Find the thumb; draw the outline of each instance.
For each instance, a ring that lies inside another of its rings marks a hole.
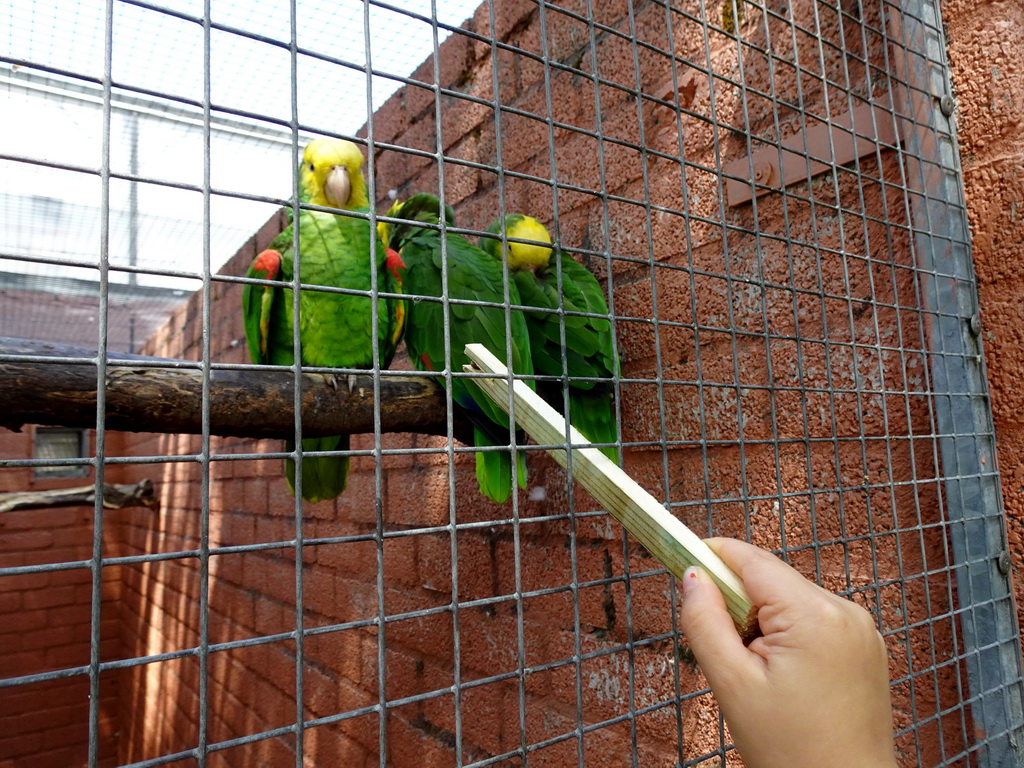
[[[721,592],[707,573],[701,567],[691,566],[685,572],[682,580],[683,598],[679,616],[679,621],[687,642],[708,682],[716,691],[732,688],[752,672],[751,667],[754,662],[749,651],[744,645],[727,609]]]

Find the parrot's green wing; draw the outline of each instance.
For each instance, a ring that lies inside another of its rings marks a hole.
[[[463,349],[467,343],[482,343],[502,361],[510,359],[505,330],[509,327],[512,339],[511,368],[514,373],[528,375],[533,373],[529,334],[524,317],[520,311],[504,309],[505,299],[503,266],[457,234],[448,234],[444,240],[438,230],[402,225],[391,230],[389,246],[397,249],[404,265],[404,292],[412,298],[405,338],[411,361],[419,370],[440,372],[450,360],[451,371],[458,372],[470,362]],[[509,417],[468,378],[453,378],[452,383],[452,400],[464,410],[474,426],[476,447],[509,445],[510,438]],[[483,451],[476,454],[478,480],[482,492],[494,501],[505,502],[511,494],[513,478],[509,452],[503,451]],[[430,217],[417,215],[424,200],[433,196],[416,195],[393,215],[430,221]],[[449,343],[445,344],[445,304],[439,301],[415,297],[441,298],[444,294],[442,279],[446,263]],[[524,454],[519,452],[516,473],[519,486],[525,487],[526,478]],[[519,305],[520,299],[515,284],[510,283],[510,303]],[[486,305],[461,303],[483,301]]]
[[[556,250],[548,267],[533,272],[518,271],[515,278],[525,305],[562,311],[529,313],[527,318],[535,367],[538,373],[550,376],[568,377],[568,393],[571,423],[588,439],[597,443],[615,443],[618,438],[615,415],[613,379],[618,372],[618,362],[604,294],[595,277],[582,265]],[[539,384],[538,390],[553,406],[563,411],[565,392],[561,382],[546,381]],[[616,449],[607,445],[601,450],[612,459],[616,458]],[[558,273],[561,269],[561,302],[559,298]]]
[[[598,354],[606,335],[610,341],[610,326],[607,319],[587,317],[572,313],[600,312],[604,301],[599,292],[600,305],[592,308],[590,303],[595,297],[590,296],[575,284],[567,269],[563,270],[562,298],[560,302],[555,269],[537,271],[521,270],[514,273],[514,278],[524,305],[542,308],[549,311],[527,313],[527,322],[531,338],[531,349],[536,370],[546,375],[562,375],[562,326],[565,334],[564,348],[571,363],[571,375],[591,378],[605,375],[598,363]],[[588,387],[591,382],[579,382],[578,386]]]
[[[281,287],[277,286],[270,286],[247,283],[242,288],[242,302],[245,334],[252,362],[258,364],[271,364],[269,345],[270,325],[275,302],[280,302]],[[246,277],[266,280],[283,280],[282,272],[284,267],[282,254],[277,249],[269,248],[259,254],[254,260],[247,273]]]
[[[538,311],[525,311],[534,366],[537,373],[560,380],[538,380],[537,390],[549,403],[564,413],[568,404],[570,422],[594,443],[616,443],[617,433],[614,400],[614,379],[619,370],[607,304],[599,284],[590,271],[556,249],[547,228],[535,218],[520,213],[509,213],[490,224],[479,244],[496,263],[508,263],[524,306],[533,307]],[[600,449],[614,461],[617,450],[607,445]]]
[[[614,380],[621,372],[610,320],[606,319],[609,314],[603,291],[594,276],[583,266],[565,256],[562,261],[563,277],[568,276],[570,284],[578,288],[588,312],[602,317],[588,317],[586,328],[593,343],[593,352],[586,355],[589,370],[593,369],[599,381],[590,386],[588,382],[578,382],[570,390],[570,416],[575,425],[594,443],[617,443],[619,439],[616,417]],[[600,449],[613,461],[617,459],[617,448],[609,446]],[[575,351],[584,349],[580,342]],[[574,364],[575,356],[570,359],[570,365]]]

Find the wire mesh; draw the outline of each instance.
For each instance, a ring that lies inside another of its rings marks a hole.
[[[294,171],[306,142],[322,134],[354,140],[364,152],[370,208],[348,216],[392,224],[391,202],[427,191],[454,208],[455,220],[438,222],[441,263],[459,258],[452,235],[475,241],[503,213],[529,213],[546,225],[562,253],[599,278],[620,366],[603,382],[613,394],[617,452],[626,469],[700,535],[733,535],[772,549],[816,582],[869,608],[889,648],[898,753],[904,765],[1011,765],[1023,722],[1019,641],[1006,574],[998,567],[1006,546],[980,344],[971,328],[975,293],[954,133],[936,93],[949,93],[941,24],[933,3],[794,2],[781,9],[751,2],[630,2],[338,3],[109,0],[104,6],[70,1],[50,7],[13,3],[1,69],[7,106],[26,118],[4,123],[0,282],[3,334],[79,347],[0,347],[0,364],[87,370],[96,394],[83,406],[92,435],[78,455],[39,459],[43,427],[1,434],[0,490],[44,490],[83,482],[42,477],[85,468],[96,484],[154,482],[158,507],[77,507],[1,512],[0,761],[30,765],[724,765],[738,762],[725,724],[678,631],[676,583],[534,444],[512,429],[492,448],[467,445],[454,326],[465,313],[499,309],[510,369],[522,305],[507,262],[497,300],[460,296],[442,269],[440,295],[406,295],[410,308],[439,305],[443,358],[430,369],[445,385],[422,432],[394,429],[394,383],[418,378],[410,355],[350,365],[303,364],[304,341],[294,334],[282,435],[220,429],[222,375],[267,373],[246,352],[242,288],[270,285],[245,273],[293,217],[310,210]],[[318,413],[304,410],[302,383],[311,371],[366,399],[371,415],[351,441],[348,488],[336,499],[307,503],[288,492],[281,460],[294,459],[299,497],[306,465],[322,457],[300,443],[319,429]],[[144,394],[136,425],[120,430],[120,359],[137,373],[168,367],[197,381],[189,429],[150,432],[164,401]],[[478,453],[525,454],[529,484],[503,504],[484,499],[473,474]],[[373,271],[367,287],[326,289],[366,299],[375,339],[399,296]],[[523,374],[535,384],[586,381],[570,374],[572,310],[559,290],[560,376]],[[82,427],[74,396],[50,425]],[[294,270],[293,294],[324,293]],[[305,311],[294,301],[286,309],[297,329]],[[296,229],[291,243],[301,266],[304,246]]]

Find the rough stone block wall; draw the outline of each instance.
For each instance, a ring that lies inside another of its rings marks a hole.
[[[1024,8],[1013,2],[956,1],[944,3],[943,12],[950,42],[949,53],[958,108],[958,126],[965,190],[971,226],[974,263],[978,281],[989,387],[996,428],[1002,493],[1006,511],[1010,548],[1016,575],[1024,565],[1024,405],[1018,379],[1024,362],[1024,318],[1021,297],[1024,293],[1024,171],[1024,136],[1021,129],[1024,118]],[[1018,614],[1024,622],[1024,594],[1019,574],[1015,580]]]

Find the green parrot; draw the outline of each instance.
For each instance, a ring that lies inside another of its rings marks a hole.
[[[499,238],[480,237],[480,244],[499,264],[504,253],[512,277],[524,305],[552,311],[525,313],[534,367],[538,375],[568,377],[568,396],[571,424],[593,443],[614,443],[618,440],[612,379],[619,369],[604,293],[593,274],[585,267],[552,247],[552,240],[546,228],[534,218],[521,214],[510,214],[490,224],[487,230]],[[549,404],[564,413],[565,402],[562,382],[539,380],[537,390]],[[616,461],[616,448],[607,445],[600,450]],[[558,271],[561,270],[561,297],[558,286]],[[561,314],[561,310],[588,315]],[[534,242],[508,242],[507,238]],[[561,328],[563,324],[565,341],[563,346]],[[504,231],[506,242],[499,239]],[[561,360],[564,348],[565,366]]]
[[[442,268],[447,257],[447,299],[454,301],[467,300],[505,304],[503,266],[459,235],[448,232],[443,240],[440,230],[417,226],[414,222],[440,224],[440,202],[434,195],[418,194],[394,205],[387,216],[410,221],[377,224],[383,242],[400,255],[404,293],[411,298],[405,340],[410,359],[417,370],[439,372],[445,369],[445,304],[419,297],[443,297]],[[528,376],[533,374],[529,335],[522,312],[514,310],[507,312],[503,307],[451,303],[448,314],[451,371],[460,372],[470,361],[463,350],[467,343],[482,343],[502,361],[507,361],[506,324],[510,324],[512,372]],[[452,378],[452,399],[474,426],[474,446],[508,446],[510,442],[509,416],[488,398],[470,378]],[[476,452],[476,475],[482,494],[499,503],[509,500],[514,482],[510,450]],[[515,475],[520,487],[526,488],[525,453],[518,451]],[[509,300],[513,305],[521,303],[515,284],[509,283]],[[445,224],[454,225],[454,214],[450,206],[444,206]],[[517,445],[525,444],[525,434],[517,433]]]
[[[375,235],[368,219],[302,209],[298,217],[300,253],[294,254],[293,220],[252,263],[246,277],[292,283],[297,257],[302,284],[370,292],[372,275],[375,269],[377,291],[399,293],[402,288],[394,259],[377,239],[375,263],[371,263],[371,240]],[[376,309],[378,325],[375,339],[372,326],[373,307],[369,296],[303,288],[299,300],[299,336],[302,366],[372,368],[375,362],[383,369],[389,365],[403,331],[405,302],[378,298]],[[307,144],[298,170],[300,200],[304,203],[350,211],[370,211],[367,190],[362,171],[363,155],[356,143],[323,137]],[[291,366],[294,362],[293,291],[289,286],[245,284],[242,295],[245,335],[253,363]],[[350,460],[348,456],[302,456],[302,498],[312,502],[335,498],[345,490]],[[343,451],[349,449],[348,435],[302,439],[302,451]],[[285,470],[290,490],[295,491],[295,461],[288,458]],[[294,441],[288,441],[287,450],[294,450]]]

